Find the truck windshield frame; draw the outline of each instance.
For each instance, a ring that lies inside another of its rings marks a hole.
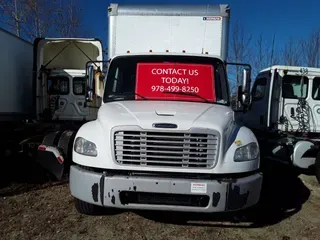
[[[170,62],[190,64],[208,64],[213,65],[214,69],[215,91],[216,97],[216,101],[210,103],[215,104],[220,104],[230,106],[229,88],[226,70],[223,61],[217,58],[211,57],[192,56],[162,55],[135,55],[133,56],[119,56],[114,58],[110,63],[106,80],[103,99],[104,103],[122,100],[136,100],[135,86],[136,82],[136,68],[138,63],[149,63]],[[124,72],[132,76],[130,79],[120,80]],[[191,100],[171,100],[174,101],[193,101]],[[156,100],[152,99],[154,101],[167,101],[163,99]],[[141,100],[150,100],[141,96]],[[119,70],[120,66],[124,70]],[[119,85],[122,85],[119,90]]]

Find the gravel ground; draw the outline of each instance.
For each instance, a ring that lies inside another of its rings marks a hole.
[[[320,187],[314,177],[304,176],[297,178],[274,178],[267,179],[261,202],[254,208],[243,212],[232,214],[216,214],[204,215],[167,212],[137,212],[117,211],[100,216],[87,216],[78,214],[74,207],[73,199],[70,194],[67,182],[61,185],[31,185],[27,188],[20,185],[14,184],[0,190],[0,239],[112,239],[128,239],[132,240],[145,239],[171,239],[178,240],[199,239],[203,240],[210,239],[244,239],[248,240],[253,239],[287,240],[296,239],[303,240],[312,239],[318,239],[320,235]]]

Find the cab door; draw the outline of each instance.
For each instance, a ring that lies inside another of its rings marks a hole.
[[[287,131],[298,130],[299,128],[299,122],[301,107],[298,103],[299,103],[299,99],[305,100],[308,104],[309,101],[308,93],[309,89],[309,78],[306,76],[302,76],[295,72],[290,72],[286,75],[282,77],[282,87],[283,111],[282,115],[288,120],[284,125],[282,130]],[[303,127],[303,128],[310,129],[310,122],[307,120]],[[304,112],[309,112],[310,107],[307,104],[305,109],[301,109]],[[307,117],[309,120],[309,114],[307,113]],[[300,130],[305,131],[301,129],[300,129]]]
[[[269,94],[270,77],[269,72],[262,72],[264,73],[259,74],[256,79],[252,88],[251,98],[251,102],[248,113],[245,120],[245,125],[253,129],[262,130],[266,128],[267,127],[267,123]]]

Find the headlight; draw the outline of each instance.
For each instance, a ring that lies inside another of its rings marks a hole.
[[[239,148],[235,151],[234,160],[236,162],[248,161],[253,160],[257,158],[258,158],[259,154],[259,146],[255,143],[251,143],[249,144],[248,144]]]
[[[89,156],[97,156],[97,152],[96,145],[94,143],[87,140],[81,137],[77,137],[77,138],[74,145],[74,151],[80,154],[81,154]]]

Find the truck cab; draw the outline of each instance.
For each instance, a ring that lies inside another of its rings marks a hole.
[[[85,99],[87,82],[86,73],[86,63],[90,61],[96,61],[96,65],[102,70],[101,62],[103,59],[103,54],[101,41],[97,39],[90,39],[72,38],[68,39],[60,38],[37,38],[34,42],[34,50],[35,54],[34,61],[34,72],[36,79],[37,98],[36,102],[37,110],[37,120],[43,119],[47,121],[67,121],[84,122],[96,119],[97,109],[86,107],[86,103]]]
[[[229,7],[224,5],[126,5],[111,4],[109,8],[109,25],[108,70],[105,77],[103,93],[96,94],[94,85],[88,85],[88,103],[97,95],[103,100],[98,112],[97,119],[84,124],[78,131],[73,146],[73,164],[70,169],[70,190],[75,199],[77,210],[82,213],[93,214],[103,207],[131,209],[168,210],[195,212],[210,212],[233,211],[253,206],[259,201],[262,179],[260,171],[260,155],[258,142],[252,131],[238,123],[230,106],[229,88],[225,60],[227,55],[228,37]],[[245,105],[250,72],[250,68],[246,68],[243,75],[243,87],[240,92]],[[94,79],[94,71],[90,71],[87,78]]]
[[[241,117],[245,125],[254,131],[260,143],[261,150],[266,158],[288,164],[302,170],[309,170],[314,169],[319,150],[320,112],[320,88],[320,69],[307,67],[274,65],[260,71],[256,78],[252,88],[251,103],[247,112]]]
[[[29,136],[19,143],[22,152],[33,156],[43,169],[49,173],[50,178],[56,179],[60,180],[67,172],[70,165],[72,154],[72,145],[76,132],[83,123],[93,120],[97,118],[97,106],[101,106],[99,102],[93,102],[87,103],[86,99],[87,87],[87,70],[99,72],[103,69],[103,50],[101,40],[92,38],[35,38],[33,46],[33,66],[34,88],[34,106],[36,110],[34,122],[37,122],[37,134]],[[101,84],[102,80],[98,76],[95,80],[98,88]]]

